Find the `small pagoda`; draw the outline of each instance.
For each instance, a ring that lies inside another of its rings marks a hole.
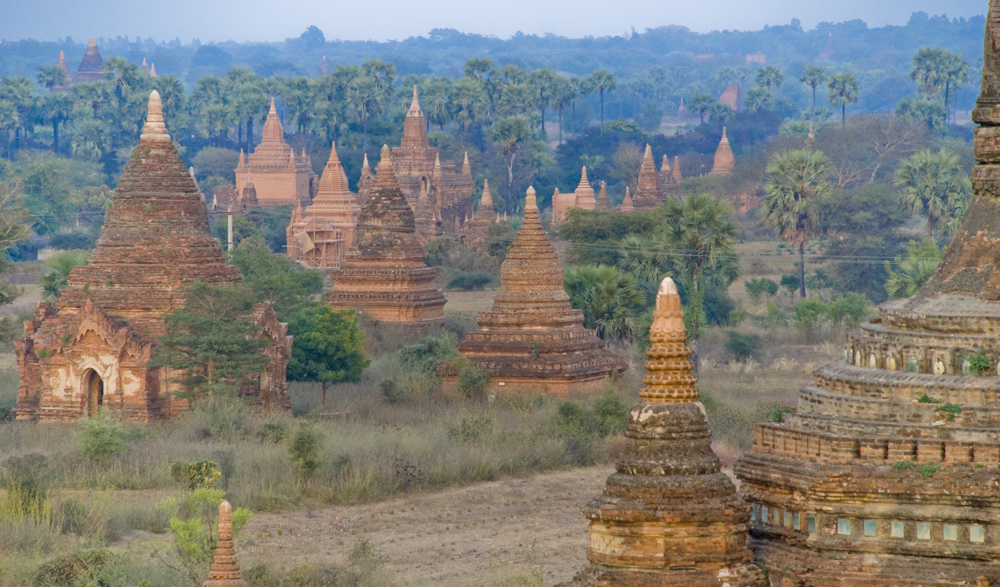
[[[714,163],[712,169],[709,174],[711,176],[727,176],[733,173],[735,162],[734,154],[727,136],[725,126],[724,128],[720,142],[714,157]]]
[[[104,63],[97,46],[97,42],[94,37],[90,37],[86,51],[73,81],[78,83],[81,82],[92,82],[105,80]]]
[[[211,565],[208,580],[203,583],[201,587],[249,587],[242,577],[239,565],[235,555],[232,515],[232,505],[227,501],[223,501],[219,507],[219,517],[217,539],[217,544]]]
[[[320,180],[316,196],[311,205],[304,210],[296,209],[286,231],[287,253],[290,258],[308,267],[326,269],[339,267],[343,256],[353,241],[360,208],[357,203],[358,196],[350,191],[346,174],[337,154],[336,145],[332,144],[329,158]]]
[[[148,114],[139,143],[123,171],[96,246],[85,266],[74,268],[67,279],[67,287],[53,303],[40,302],[32,319],[24,323],[25,336],[15,340],[20,380],[16,410],[18,419],[49,421],[74,420],[108,410],[121,417],[142,420],[171,415],[188,408],[190,401],[173,396],[175,375],[166,368],[151,368],[146,365],[157,352],[157,338],[166,333],[165,315],[186,305],[185,286],[197,281],[221,285],[239,283],[239,271],[226,263],[218,243],[210,234],[205,204],[174,146],[164,124],[159,93],[150,94]],[[258,305],[252,317],[269,343],[262,351],[270,362],[255,380],[257,394],[262,405],[289,406],[285,369],[291,344],[286,325],[278,323],[269,304]]]
[[[501,267],[501,283],[492,311],[478,313],[478,330],[468,334],[459,347],[459,353],[473,365],[491,374],[493,390],[502,392],[533,391],[562,395],[600,387],[605,379],[626,370],[627,364],[623,359],[608,352],[594,331],[584,328],[582,311],[573,309],[563,287],[563,270],[539,221],[534,188],[528,188],[523,224]],[[457,382],[457,373],[444,371],[441,375],[447,386]]]
[[[491,193],[488,184],[488,180],[484,180],[483,188],[477,211],[475,210],[471,219],[463,228],[463,232],[466,237],[466,244],[471,248],[476,249],[480,248],[485,241],[490,225],[495,222],[495,211]]]
[[[720,461],[711,448],[711,434],[704,406],[700,402],[689,354],[680,298],[673,280],[665,278],[659,287],[651,332],[641,399],[629,412],[624,453],[606,482],[603,495],[588,504],[583,511],[589,519],[590,547],[587,552],[588,565],[565,587],[743,587],[764,585],[764,576],[753,563],[749,543],[750,508],[739,498],[732,480],[722,471]]]
[[[365,312],[373,319],[386,322],[416,325],[438,323],[444,320],[443,310],[445,299],[432,283],[436,271],[425,264],[423,250],[416,236],[414,214],[397,184],[388,146],[383,146],[381,160],[376,169],[376,178],[358,217],[356,236],[339,269],[330,273],[334,284],[326,299],[334,309],[355,309]]]
[[[664,199],[660,184],[660,175],[656,168],[655,162],[652,153],[651,146],[647,144],[642,162],[638,174],[637,189],[632,195],[634,208],[638,210],[653,208],[662,203]]]

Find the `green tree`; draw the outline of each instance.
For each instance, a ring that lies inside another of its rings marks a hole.
[[[948,121],[952,99],[959,88],[963,85],[967,84],[969,80],[969,65],[964,60],[961,55],[945,51],[943,65],[943,69],[945,76],[945,82],[944,103],[946,111],[946,122]]]
[[[237,393],[245,377],[264,369],[269,361],[260,351],[269,343],[260,337],[257,326],[249,318],[255,307],[254,293],[241,284],[223,287],[201,282],[195,282],[185,287],[185,306],[166,315],[166,334],[158,338],[159,344],[158,354],[149,361],[150,367],[166,367],[179,370],[183,374],[175,380],[183,386],[185,395],[192,397]]]
[[[903,259],[897,255],[895,259],[895,270],[887,260],[885,266],[888,277],[885,283],[885,288],[891,299],[909,297],[915,294],[934,272],[942,256],[943,252],[931,238],[925,238],[919,247],[914,241],[910,241],[907,258]]]
[[[757,112],[763,110],[770,110],[772,106],[772,96],[766,88],[757,86],[748,90],[744,98],[744,107],[750,112]]]
[[[901,161],[893,184],[900,187],[900,201],[912,214],[926,213],[928,218],[927,237],[932,239],[935,220],[949,217],[954,209],[964,210],[964,205],[971,194],[971,184],[968,177],[961,172],[959,157],[947,148],[936,152],[926,150],[920,151]]]
[[[257,233],[241,240],[236,247],[229,255],[229,262],[238,268],[243,278],[243,284],[252,291],[257,302],[270,302],[279,320],[285,321],[290,319],[298,312],[312,307],[312,297],[322,291],[322,277],[319,272],[303,267],[284,256],[276,254],[267,246],[258,230]]]
[[[806,65],[803,69],[803,75],[799,77],[799,81],[803,84],[810,87],[812,92],[812,107],[814,113],[817,107],[816,98],[816,92],[817,88],[825,83],[827,79],[826,68],[821,66],[811,65]]]
[[[505,164],[506,177],[505,210],[511,211],[514,198],[514,166],[516,157],[524,144],[532,139],[531,125],[527,116],[519,115],[505,118],[496,122],[490,130],[490,138],[497,143]]]
[[[772,65],[766,65],[758,70],[756,74],[756,84],[760,87],[766,87],[770,94],[772,88],[780,88],[784,78],[782,71],[778,68]]]
[[[799,281],[800,295],[804,300],[806,296],[805,283],[804,256],[805,245],[819,229],[817,214],[818,201],[831,189],[827,177],[833,169],[829,159],[822,152],[805,149],[783,152],[775,155],[766,168],[765,195],[763,199],[765,222],[776,231],[780,239],[791,243],[798,248],[800,257],[799,268]]]
[[[937,100],[910,98],[904,98],[899,103],[894,112],[896,116],[910,119],[922,122],[930,129],[938,129],[945,125],[947,117],[947,110],[943,102]]]
[[[292,381],[317,381],[322,385],[323,405],[325,409],[328,385],[343,382],[359,382],[363,371],[371,362],[364,355],[364,334],[360,329],[356,313],[349,311],[336,311],[326,304],[317,304],[296,313],[289,322],[289,333],[295,337],[288,366],[288,378]]]
[[[537,69],[530,74],[529,82],[532,92],[534,105],[538,108],[541,114],[541,131],[543,138],[545,135],[545,112],[548,107],[551,106],[556,98],[554,90],[556,89],[558,77],[553,69]]]
[[[66,251],[55,254],[45,261],[42,276],[39,280],[39,284],[42,288],[44,297],[49,300],[53,300],[69,286],[67,280],[70,273],[74,268],[86,265],[89,257],[89,251]]]
[[[697,93],[692,95],[688,105],[689,110],[698,112],[702,124],[704,124],[706,115],[716,101],[711,95],[702,93]]]
[[[59,153],[59,133],[60,125],[70,119],[72,107],[72,99],[69,95],[60,92],[46,95],[39,100],[38,107],[38,118],[42,121],[51,124],[53,135],[53,142],[52,149],[54,153]]]
[[[726,199],[716,199],[706,194],[700,194],[671,199],[666,204],[666,222],[664,228],[664,239],[673,250],[674,264],[696,294],[700,293],[705,271],[710,268],[714,269],[712,277],[726,280],[726,287],[734,280],[738,271],[735,259],[735,244],[739,231],[730,218],[732,208]]]
[[[846,127],[846,105],[857,103],[859,90],[856,76],[846,72],[841,72],[830,77],[828,82],[829,96],[829,103],[833,106],[841,106],[842,110],[842,127]]]
[[[599,265],[577,267],[566,270],[564,274],[564,287],[574,307],[583,311],[585,326],[596,330],[601,339],[622,343],[631,342],[639,328],[638,317],[646,300],[646,295],[638,288],[635,276],[613,266]]]
[[[616,76],[612,73],[606,70],[601,69],[592,72],[587,79],[587,83],[592,92],[598,93],[600,97],[601,121],[601,132],[603,135],[604,119],[604,98],[606,92],[613,92],[616,88]]]
[[[65,71],[56,66],[44,66],[39,69],[37,76],[38,83],[49,89],[50,91],[54,91],[54,88],[61,87],[68,85],[68,77]]]
[[[910,78],[918,83],[918,91],[923,97],[928,98],[935,96],[946,82],[946,51],[940,48],[922,47],[912,59],[913,69],[910,74]]]

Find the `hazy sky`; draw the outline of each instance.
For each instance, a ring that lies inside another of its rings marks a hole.
[[[511,0],[487,2],[480,0],[267,0],[5,0],[0,25],[0,39],[13,40],[27,38],[54,40],[68,35],[79,42],[92,35],[99,37],[127,36],[168,40],[178,37],[186,43],[195,38],[206,41],[276,41],[298,35],[313,23],[321,29],[329,40],[397,39],[426,34],[433,28],[449,28],[507,38],[519,30],[527,34],[552,33],[569,37],[618,35],[633,27],[638,31],[664,25],[683,25],[700,32],[728,29],[752,30],[787,23],[797,17],[807,30],[824,21],[838,22],[862,18],[870,27],[905,23],[913,11],[955,17],[985,14],[988,0],[841,0],[833,2],[814,0],[700,0],[681,2],[658,0]]]

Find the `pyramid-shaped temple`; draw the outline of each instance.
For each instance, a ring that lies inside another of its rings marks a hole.
[[[638,174],[637,188],[632,195],[635,210],[651,209],[662,203],[664,199],[660,184],[660,175],[656,168],[651,146],[647,143]]]
[[[73,269],[66,288],[53,303],[41,302],[32,320],[25,322],[25,337],[15,340],[20,381],[16,411],[19,419],[71,420],[94,415],[103,407],[128,418],[143,420],[169,415],[186,408],[189,402],[169,396],[173,384],[166,368],[148,368],[146,362],[157,353],[156,338],[165,333],[165,314],[185,306],[185,286],[196,281],[218,284],[239,283],[239,271],[226,263],[218,243],[210,235],[206,208],[165,127],[159,95],[155,91],[150,95],[148,116],[138,145],[121,175],[99,239],[87,265]],[[264,349],[271,362],[256,380],[262,403],[288,405],[285,369],[290,342],[285,325],[278,323],[268,303],[257,307],[254,318],[271,344]]]
[[[994,585],[1000,580],[1000,495],[997,483],[1000,461],[1000,152],[997,148],[1000,125],[1000,0],[991,0],[987,22],[982,91],[972,118],[976,123],[973,178],[974,194],[962,223],[934,274],[914,296],[881,304],[878,317],[848,335],[844,358],[817,371],[812,382],[800,390],[797,412],[784,414],[780,421],[757,425],[754,445],[736,464],[745,499],[753,506],[752,538],[756,555],[775,585],[850,586],[860,587],[973,585],[981,575]]]
[[[459,347],[460,354],[468,358],[471,364],[490,373],[494,391],[535,391],[563,395],[600,386],[605,378],[625,370],[627,366],[623,359],[606,351],[603,342],[594,331],[584,328],[582,311],[573,309],[563,287],[563,270],[539,220],[534,188],[528,188],[523,224],[501,267],[501,283],[492,311],[478,313],[478,330],[468,334]],[[457,380],[457,373],[441,372],[445,383],[451,385]]]
[[[103,60],[97,46],[97,42],[94,37],[90,37],[86,51],[73,81],[78,82],[90,82],[101,81],[105,79],[105,73],[103,67]]]
[[[332,272],[333,287],[327,295],[327,302],[336,309],[354,309],[363,311],[375,320],[415,325],[442,322],[444,318],[443,310],[445,299],[432,283],[436,271],[425,264],[423,250],[416,237],[414,214],[396,181],[388,146],[383,146],[375,181],[358,216],[356,236],[339,269]]]
[[[262,139],[253,152],[246,156],[241,152],[235,172],[235,184],[241,191],[252,176],[260,206],[271,207],[289,205],[294,208],[300,203],[309,204],[314,194],[316,180],[309,157],[304,150],[297,157],[291,146],[285,141],[283,128],[272,97],[267,117],[262,128]]]
[[[290,258],[308,267],[323,269],[339,267],[343,256],[353,242],[359,210],[356,194],[350,192],[347,177],[334,145],[320,180],[315,198],[310,206],[303,211],[297,208],[286,231],[287,253]]]
[[[639,403],[631,408],[628,419],[625,451],[605,485],[603,494],[583,509],[590,521],[589,563],[566,587],[730,587],[763,585],[763,576],[752,561],[748,535],[749,509],[739,497],[732,481],[721,469],[721,464],[711,447],[711,432],[695,383],[679,296],[674,282],[666,277],[659,287],[650,334],[650,345]]]

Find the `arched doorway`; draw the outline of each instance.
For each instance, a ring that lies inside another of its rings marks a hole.
[[[85,395],[86,416],[93,417],[98,415],[99,409],[103,406],[104,386],[103,379],[93,369],[89,369],[84,374],[82,381],[82,389]]]

